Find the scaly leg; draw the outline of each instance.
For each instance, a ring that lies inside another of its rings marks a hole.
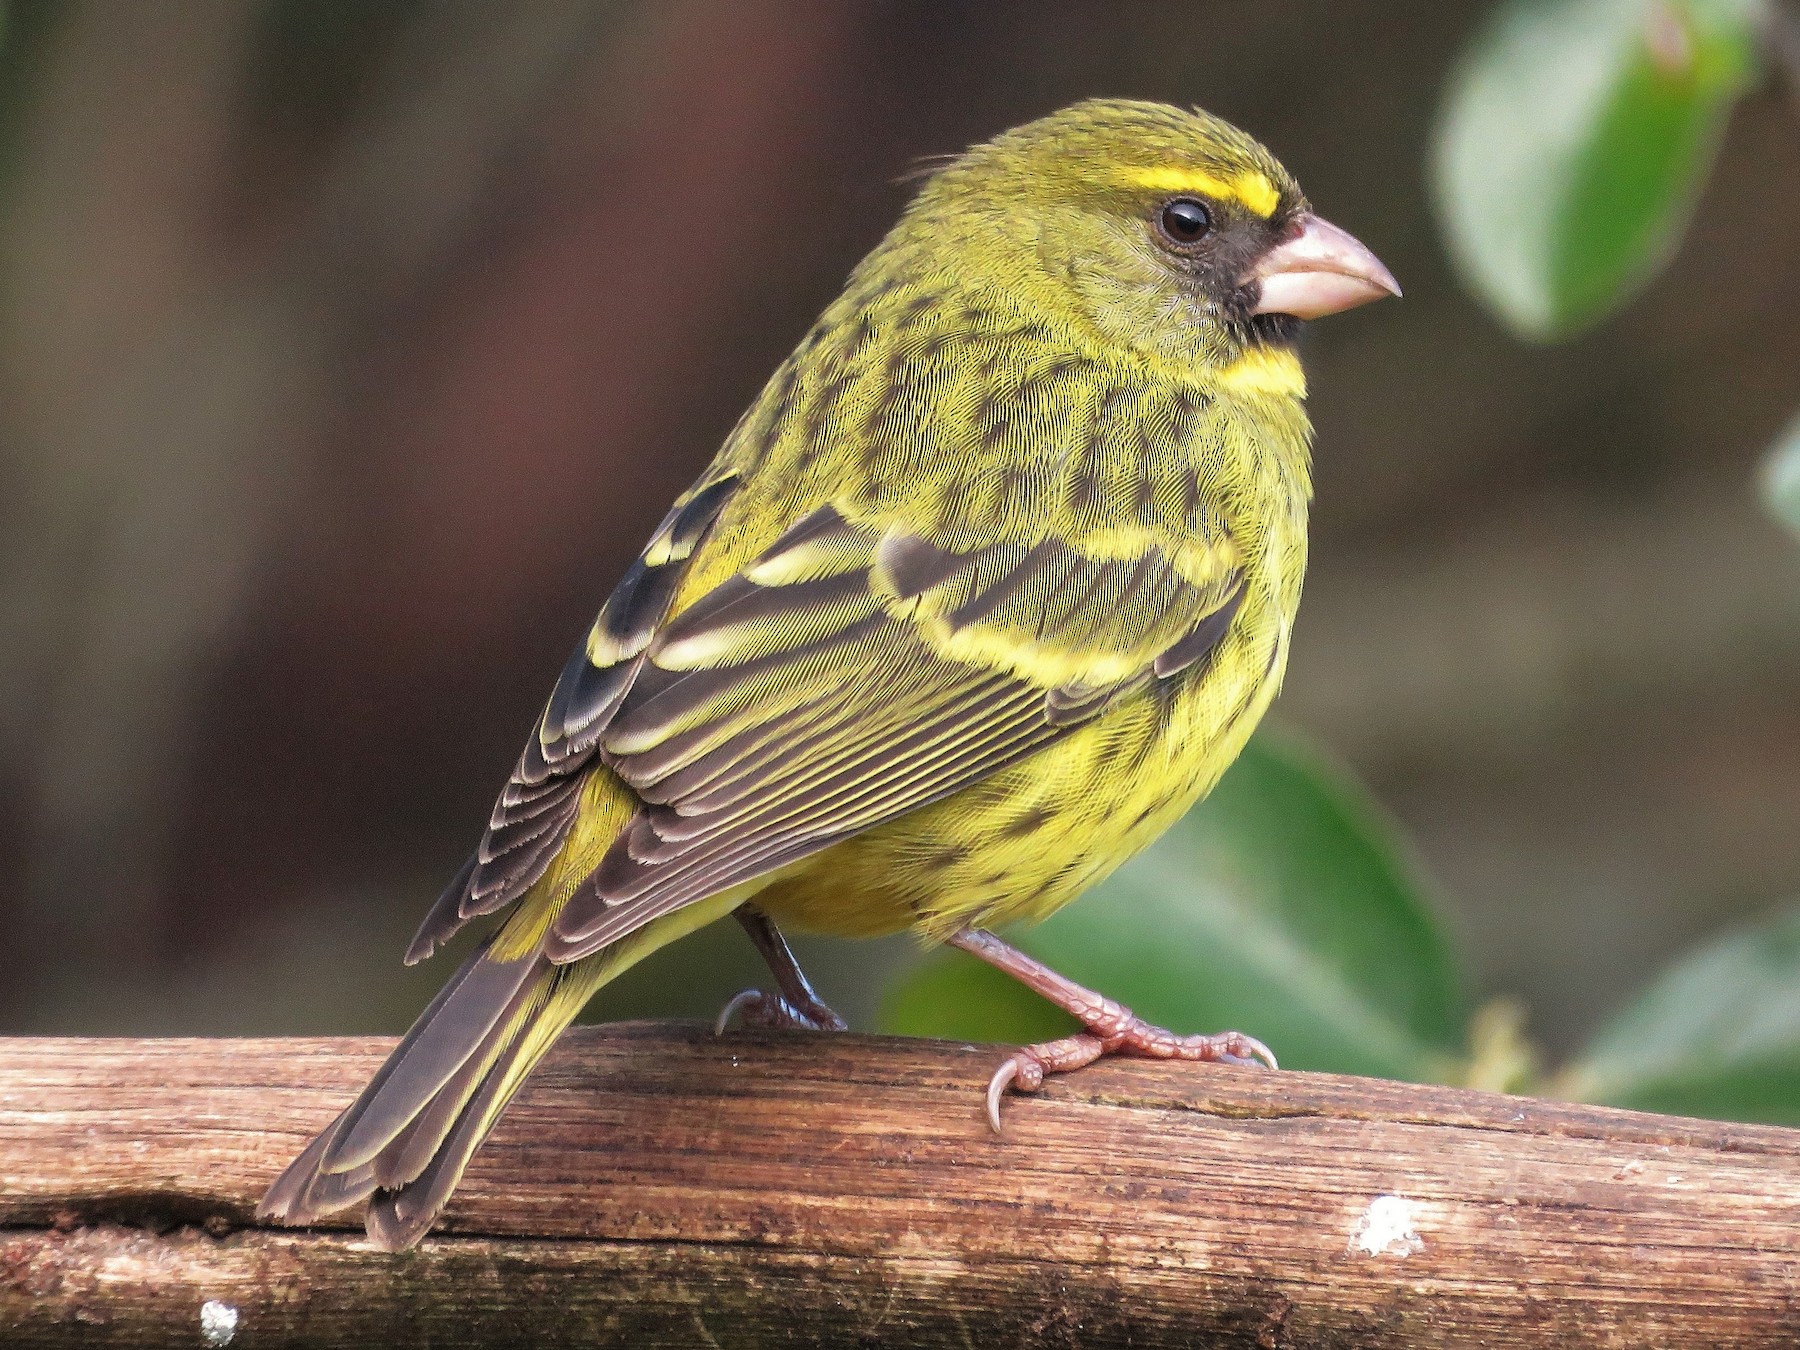
[[[715,1034],[722,1034],[735,1015],[741,1015],[744,1024],[764,1027],[838,1031],[847,1030],[847,1024],[818,997],[778,928],[768,916],[756,906],[746,903],[733,912],[772,971],[781,993],[773,995],[754,988],[742,991],[725,1005],[715,1022]]]
[[[1155,1058],[1247,1064],[1259,1061],[1272,1069],[1278,1067],[1274,1055],[1260,1042],[1237,1031],[1184,1037],[1142,1021],[1123,1005],[1075,983],[982,929],[964,929],[952,936],[948,943],[984,960],[1076,1017],[1086,1031],[1052,1042],[1021,1048],[1003,1063],[990,1082],[987,1098],[990,1125],[1000,1133],[1000,1102],[1008,1089],[1036,1092],[1047,1075],[1076,1070],[1107,1054],[1118,1053]]]

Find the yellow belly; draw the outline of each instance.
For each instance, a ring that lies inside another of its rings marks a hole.
[[[927,940],[941,940],[959,928],[1041,920],[1096,883],[1155,838],[1209,790],[1237,755],[1277,690],[1286,653],[1286,617],[1270,612],[1267,623],[1229,638],[1213,662],[1163,689],[1142,693],[1028,758],[929,807],[837,844],[773,879],[756,900],[783,927],[843,937],[871,937],[911,929]]]

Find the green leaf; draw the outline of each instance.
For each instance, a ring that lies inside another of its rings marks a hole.
[[[1268,1042],[1285,1065],[1418,1079],[1449,1075],[1461,1045],[1464,1005],[1454,959],[1424,900],[1428,890],[1385,816],[1344,775],[1284,735],[1260,733],[1207,800],[1111,880],[1013,941],[1071,977],[1120,999],[1151,1020],[1184,1032],[1237,1027]],[[959,952],[931,957],[889,991],[882,1024],[895,1032],[1018,1042],[1064,1035],[1073,1024],[1007,978]]]
[[[1727,934],[1675,963],[1602,1029],[1580,1058],[1553,1084],[1558,1095],[1599,1103],[1706,1117],[1800,1125],[1800,903]]]
[[[1440,116],[1432,158],[1435,198],[1452,256],[1469,287],[1521,336],[1538,339],[1562,338],[1601,319],[1659,270],[1676,248],[1710,168],[1730,108],[1753,74],[1760,3],[1750,0],[1508,0],[1497,8],[1453,73]]]
[[[1762,486],[1764,499],[1772,512],[1791,529],[1800,534],[1800,417],[1796,417],[1788,426],[1769,454],[1763,469]]]

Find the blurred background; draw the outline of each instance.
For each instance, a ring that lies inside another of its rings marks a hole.
[[[414,923],[466,854],[564,657],[653,524],[905,200],[911,165],[1091,94],[1196,102],[1254,131],[1296,174],[1321,211],[1379,252],[1407,295],[1315,327],[1306,340],[1318,442],[1314,554],[1280,718],[1349,765],[1401,824],[1435,889],[1476,993],[1518,996],[1541,1043],[1563,1051],[1676,951],[1800,888],[1800,550],[1756,501],[1756,465],[1800,402],[1800,121],[1773,82],[1748,88],[1674,264],[1627,307],[1571,344],[1535,347],[1507,334],[1454,280],[1427,194],[1428,147],[1444,85],[1484,8],[1433,3],[940,3],[204,0],[165,5],[12,0],[0,50],[0,925],[9,943],[0,1032],[212,1033],[399,1031],[445,974],[398,965]],[[709,1012],[757,971],[732,925],[661,954],[590,1010]],[[834,948],[813,964],[823,991],[864,1024],[897,943]]]

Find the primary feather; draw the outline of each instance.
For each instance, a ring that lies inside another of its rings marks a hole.
[[[1257,143],[1213,117],[1150,104],[1089,102],[979,146],[942,168],[766,387],[695,488],[675,504],[564,669],[474,856],[427,916],[407,959],[422,959],[472,917],[505,914],[369,1087],[271,1189],[264,1211],[295,1223],[371,1197],[370,1234],[387,1246],[417,1241],[526,1072],[594,990],[632,962],[753,896],[778,923],[856,937],[913,928],[924,937],[1049,913],[1150,840],[1213,783],[1240,748],[1279,684],[1304,564],[1309,440],[1291,318],[1253,314],[1239,277],[1306,206],[1288,175]],[[1192,259],[1171,256],[1145,222],[1171,190],[1202,194],[1215,215],[1217,247]]]

